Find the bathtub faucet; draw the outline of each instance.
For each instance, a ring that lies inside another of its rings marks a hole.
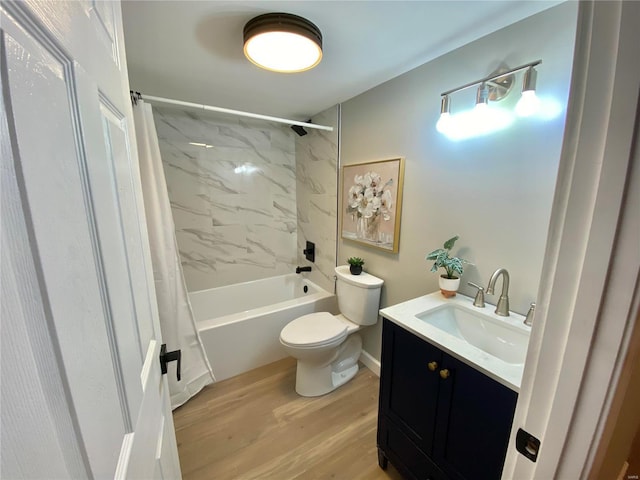
[[[303,267],[297,266],[296,269],[296,274],[300,274],[302,272],[308,272],[312,271],[312,267],[310,266]]]

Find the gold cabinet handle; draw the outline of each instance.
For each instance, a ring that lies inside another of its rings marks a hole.
[[[448,369],[441,369],[439,373],[441,378],[443,379],[447,379],[450,375],[450,373]]]
[[[434,371],[438,368],[438,365],[436,361],[432,361],[428,363],[428,366],[429,370],[433,372]]]

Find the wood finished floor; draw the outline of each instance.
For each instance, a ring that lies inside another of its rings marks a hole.
[[[334,479],[343,480],[402,480],[391,464],[385,472],[377,464],[376,434],[379,378],[363,366],[354,379],[330,394],[315,398],[300,397],[295,392],[295,359],[288,358],[207,387],[188,403],[173,412],[183,479],[243,480],[248,479],[281,480]]]

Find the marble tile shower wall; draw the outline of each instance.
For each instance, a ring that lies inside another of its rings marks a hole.
[[[297,242],[295,133],[286,126],[242,119],[214,117],[207,114],[162,107],[154,107],[155,120],[176,230],[176,235],[188,291],[194,291],[290,273],[295,269]]]
[[[333,132],[309,129],[306,136],[296,138],[297,213],[298,245],[298,265],[309,265],[302,254],[307,239],[316,244],[315,266],[309,276],[310,280],[332,292],[334,288],[334,268],[336,264],[337,196],[337,189],[339,106],[335,106],[317,115],[312,119],[313,123],[335,127]]]

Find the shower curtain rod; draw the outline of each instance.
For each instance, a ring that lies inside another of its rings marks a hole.
[[[227,114],[252,118],[258,119],[291,125],[295,125],[303,127],[329,131],[334,131],[333,127],[286,119],[278,117],[270,116],[248,112],[207,105],[181,101],[166,98],[147,95],[142,95],[142,99],[147,101],[170,104],[187,107],[195,108]]]

